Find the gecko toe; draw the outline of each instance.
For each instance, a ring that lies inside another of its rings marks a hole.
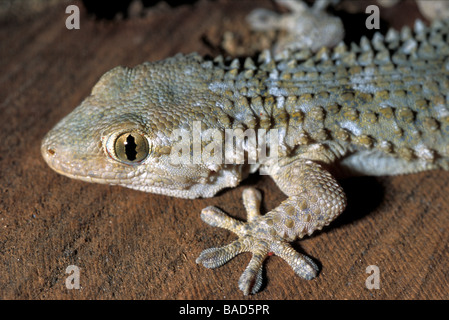
[[[201,264],[207,268],[213,269],[222,266],[237,255],[242,252],[242,246],[240,240],[236,240],[230,244],[222,247],[217,248],[215,247],[204,250],[196,260],[196,264]]]
[[[319,268],[311,258],[305,255],[299,253],[294,249],[287,243],[279,242],[274,244],[272,248],[274,254],[280,257],[286,261],[294,271],[297,275],[307,280],[310,280],[316,277],[319,271]]]
[[[263,280],[263,275],[262,277],[263,268],[261,264],[257,269],[250,264],[245,270],[242,274],[239,280],[238,284],[239,288],[245,295],[254,294],[258,292],[262,286]]]

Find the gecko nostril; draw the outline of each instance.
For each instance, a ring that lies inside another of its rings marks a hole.
[[[56,153],[53,149],[49,148],[48,150],[47,148],[47,153],[51,156],[52,156]]]

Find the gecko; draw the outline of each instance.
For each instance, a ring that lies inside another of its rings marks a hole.
[[[82,103],[56,125],[43,139],[41,147],[42,156],[51,168],[62,175],[90,182],[111,184],[163,195],[190,199],[213,196],[220,190],[235,187],[250,174],[259,171],[270,176],[287,198],[264,216],[260,212],[261,193],[253,188],[244,189],[242,198],[248,217],[246,222],[232,218],[216,207],[207,207],[201,213],[202,220],[213,226],[227,229],[237,234],[239,238],[227,245],[204,250],[195,261],[209,268],[217,268],[244,251],[252,253],[251,260],[239,279],[238,287],[245,295],[257,293],[261,289],[263,261],[273,253],[285,260],[299,277],[313,280],[319,270],[314,260],[294,250],[290,243],[323,228],[343,212],[347,202],[345,194],[337,179],[340,174],[377,176],[403,174],[436,169],[449,170],[449,21],[435,21],[429,26],[418,20],[413,28],[405,27],[400,31],[391,29],[384,35],[376,33],[372,39],[362,38],[359,43],[346,44],[341,42],[331,49],[324,47],[315,52],[308,49],[293,50],[275,60],[268,50],[257,56],[243,59],[209,58],[195,54],[180,54],[158,61],[143,63],[132,68],[120,66],[109,71],[102,76]],[[277,150],[277,157],[266,157],[250,163],[248,155],[251,145],[244,139],[238,143],[245,155],[243,163],[220,158],[218,142],[208,149],[211,140],[202,139],[194,145],[194,139],[188,139],[178,148],[180,139],[174,132],[199,132],[201,138],[209,128],[214,130],[214,136],[222,143],[229,132],[253,130],[276,130],[278,139],[269,152]],[[195,147],[212,152],[220,161],[194,161]],[[173,161],[181,153],[186,161]]]

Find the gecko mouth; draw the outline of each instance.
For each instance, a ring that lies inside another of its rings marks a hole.
[[[108,161],[105,161],[96,155],[84,155],[81,157],[77,158],[75,153],[69,152],[65,152],[63,147],[56,147],[44,139],[41,148],[41,154],[48,166],[56,172],[70,178],[91,182],[106,184],[115,184],[126,183],[135,178],[139,173],[133,170],[123,170],[124,168]]]
[[[52,147],[48,147],[43,144],[41,150],[43,157],[52,170],[67,177],[83,181],[103,184],[118,185],[137,190],[176,197],[185,198],[211,197],[223,187],[220,187],[203,189],[200,183],[190,186],[185,186],[181,188],[162,186],[157,186],[142,184],[139,183],[140,178],[145,181],[145,173],[141,173],[141,177],[135,179],[139,175],[134,172],[123,173],[118,173],[113,170],[100,169],[100,167],[96,170],[86,170],[85,165],[87,161],[83,160],[83,165],[80,160],[61,161],[59,158],[63,158],[60,153]]]

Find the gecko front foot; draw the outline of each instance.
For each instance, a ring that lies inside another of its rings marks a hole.
[[[314,262],[308,257],[297,252],[281,237],[277,233],[272,225],[272,218],[268,215],[260,216],[260,208],[261,196],[260,192],[253,188],[244,189],[243,196],[243,202],[247,211],[248,217],[248,222],[242,222],[228,216],[216,207],[208,207],[202,210],[201,217],[205,222],[212,226],[223,228],[231,231],[237,234],[239,238],[230,244],[219,248],[212,248],[204,250],[195,262],[203,264],[206,268],[215,268],[221,266],[239,254],[245,252],[252,252],[252,257],[247,267],[239,279],[239,287],[245,295],[257,293],[262,284],[262,265],[266,257],[274,254],[282,258],[292,267],[296,274],[308,280],[314,278],[318,272],[318,268]]]

